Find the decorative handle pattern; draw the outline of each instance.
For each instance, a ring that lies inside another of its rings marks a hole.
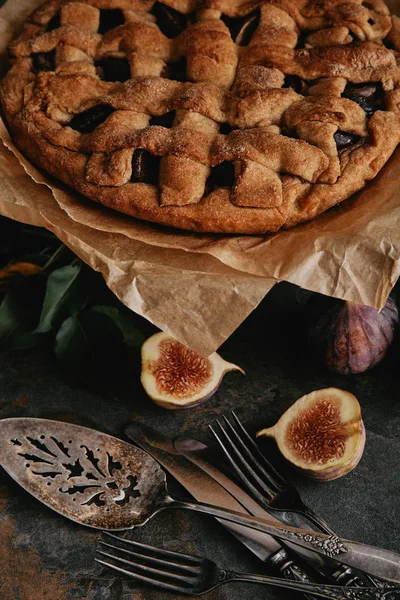
[[[321,586],[316,586],[314,593],[319,594],[324,597],[336,600],[400,600],[400,590],[396,591],[386,591],[376,588],[343,588],[329,589],[329,586],[319,585]]]
[[[284,579],[295,581],[308,582],[312,582],[306,572],[297,564],[293,560],[289,559],[281,570],[281,573]]]
[[[329,586],[316,586],[315,593],[336,600],[400,600],[400,590],[386,591],[376,588],[343,588],[329,589]]]
[[[320,554],[334,558],[351,566],[363,569],[372,574],[384,578],[388,578],[400,584],[400,554],[392,551],[342,539],[336,536],[329,536],[322,534],[315,534],[306,530],[289,530],[267,520],[207,504],[178,501],[166,496],[163,508],[179,508],[203,513],[260,531],[267,533],[280,540],[289,541],[315,551]]]
[[[331,577],[332,581],[338,585],[352,587],[368,587],[372,585],[378,588],[383,588],[387,590],[396,587],[396,584],[386,580],[381,579],[371,576],[366,573],[359,571],[345,565],[341,565]]]
[[[269,558],[268,563],[285,579],[292,581],[312,583],[312,579],[308,575],[299,565],[294,562],[287,551],[283,548],[273,556]],[[309,600],[315,600],[315,597],[305,594],[305,597]]]
[[[322,553],[331,558],[335,558],[340,554],[348,552],[343,540],[336,535],[324,536],[305,534],[299,532],[295,532],[287,530],[283,532],[304,541],[319,549]]]
[[[370,576],[363,572],[346,565],[340,565],[335,572],[331,576],[332,581],[338,585],[358,587],[368,587],[372,585],[378,588],[391,588],[395,587],[395,584]],[[310,522],[315,525],[324,533],[335,536],[337,535],[328,524],[326,521],[306,505],[304,505],[302,509],[297,514],[303,515]],[[300,522],[301,527],[305,526],[305,522]]]
[[[338,585],[355,588],[368,588],[368,594],[371,594],[371,583],[378,588],[380,593],[394,591],[397,595],[396,588],[396,584],[388,581],[375,578],[345,565],[341,565],[335,573],[331,576],[333,581]],[[309,583],[313,584],[313,580],[309,576],[301,567],[292,560],[291,555],[283,548],[267,561],[268,563],[279,572],[284,579],[305,583]],[[311,600],[315,600],[315,596],[305,594],[305,596]],[[355,593],[351,590],[351,594]]]
[[[331,600],[400,600],[400,588],[395,588],[391,590],[387,590],[380,588],[351,588],[298,581],[293,581],[260,575],[255,575],[239,574],[229,571],[221,570],[217,580],[217,585],[223,584],[232,581],[242,581],[262,583],[302,592]]]
[[[369,588],[365,589],[366,582],[357,576],[352,568],[343,566],[340,570],[342,577],[339,585],[350,587],[364,588],[367,595],[361,595],[362,589],[356,591],[349,589],[350,596],[343,595],[340,590],[338,598],[344,598],[364,600],[371,598],[375,599],[380,598],[384,598],[387,600],[400,600],[400,592],[393,583],[382,580],[376,580],[377,584],[380,589],[376,590]],[[284,579],[305,583],[310,583],[314,585],[312,580],[302,568],[292,560],[287,552],[284,550],[276,555],[279,559],[274,561]],[[305,594],[306,597],[315,600],[315,596]],[[344,574],[347,574],[347,579],[343,578]],[[375,583],[374,578],[371,577],[372,583]],[[337,583],[339,584],[339,580],[335,578]],[[319,593],[316,589],[314,593]],[[331,597],[336,598],[336,596]]]

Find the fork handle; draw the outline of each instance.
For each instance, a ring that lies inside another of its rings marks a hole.
[[[345,565],[340,565],[336,571],[331,576],[332,581],[337,584],[344,586],[367,587],[372,584],[376,587],[384,587],[388,583],[384,581]],[[324,534],[337,536],[337,533],[330,527],[327,522],[310,508],[303,504],[302,509],[295,512],[301,516],[300,523],[294,524],[299,527],[306,527],[308,522],[312,525],[316,525]],[[289,521],[284,520],[289,524]]]
[[[336,572],[331,575],[331,579],[335,584],[343,586],[355,586],[360,588],[367,587],[371,585],[375,586],[377,588],[385,588],[394,587],[396,585],[386,580],[371,576],[367,573],[355,570],[351,567],[344,565],[340,565]]]
[[[268,564],[278,572],[285,579],[312,583],[313,581],[305,571],[296,563],[293,560],[285,549],[281,548],[275,555],[269,558]]]
[[[400,587],[389,589],[346,587],[295,581],[291,581],[283,579],[261,575],[251,574],[239,574],[232,572],[221,570],[219,577],[219,583],[237,581],[257,583],[270,585],[298,591],[304,593],[309,593],[316,596],[333,600],[400,600]]]
[[[306,530],[282,526],[260,518],[206,504],[177,501],[168,496],[164,500],[162,508],[179,508],[207,514],[269,534],[276,538],[290,542],[359,569],[373,575],[400,583],[400,555],[395,552],[339,538]]]
[[[268,565],[273,568],[282,577],[287,580],[307,583],[312,583],[312,580],[306,572],[296,563],[292,559],[287,551],[282,547],[276,554],[268,559]],[[304,593],[304,596],[309,600],[315,600],[315,596]]]
[[[324,533],[331,535],[337,535],[335,531],[331,528],[327,522],[310,508],[307,506],[302,506],[301,510],[295,511],[297,512],[305,517],[309,521],[314,525],[315,525]]]

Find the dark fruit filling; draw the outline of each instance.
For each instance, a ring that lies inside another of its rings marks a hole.
[[[232,18],[222,14],[221,19],[229,29],[233,41],[240,46],[248,46],[260,22],[260,10],[240,18]]]
[[[111,82],[122,82],[126,81],[130,79],[130,65],[128,60],[121,58],[108,57],[95,63],[96,68],[99,75],[104,81]]]
[[[293,91],[300,94],[303,88],[303,82],[301,78],[299,76],[295,75],[286,75],[284,83],[283,88],[289,88],[293,90]]]
[[[151,12],[156,18],[157,24],[160,30],[167,38],[176,38],[181,32],[185,30],[187,23],[187,16],[159,2],[155,2]]]
[[[313,31],[308,30],[304,30],[300,32],[295,49],[304,49],[306,45],[307,41],[307,37],[313,33]]]
[[[293,139],[300,139],[296,128],[291,129],[289,130],[285,130],[283,127],[282,131],[282,135],[284,135]]]
[[[383,91],[381,83],[364,83],[358,84],[348,83],[342,95],[344,97],[356,102],[365,112],[370,117],[375,111],[383,108]]]
[[[68,124],[72,129],[84,134],[93,132],[101,123],[103,123],[114,110],[110,105],[97,105],[75,116]]]
[[[152,117],[149,123],[149,125],[154,126],[161,126],[166,128],[170,128],[172,127],[175,116],[175,111],[170,111],[170,112],[163,114],[165,115],[156,116]]]
[[[220,187],[232,187],[234,183],[234,164],[229,161],[225,161],[212,168],[211,173],[208,178],[206,184],[206,192],[207,194]]]
[[[238,128],[236,128],[231,126],[227,123],[221,123],[220,126],[220,133],[224,135],[227,135],[234,130]]]
[[[98,30],[100,34],[104,34],[109,31],[125,23],[124,16],[122,10],[118,9],[102,9],[100,12],[100,25]]]
[[[54,71],[56,66],[55,63],[55,50],[45,53],[37,53],[32,55],[33,64],[35,72],[45,71],[49,72]]]
[[[52,31],[59,28],[61,25],[60,14],[58,11],[49,22],[46,28],[46,31]]]
[[[393,50],[395,49],[393,41],[390,40],[386,38],[386,39],[383,40],[383,43],[387,49]]]
[[[186,68],[187,64],[186,61],[186,57],[182,57],[180,60],[175,63],[171,63],[166,66],[165,70],[162,74],[162,77],[177,81],[184,82],[187,80],[186,75]]]
[[[360,139],[360,137],[343,131],[337,131],[334,135],[334,137],[338,150],[344,149],[356,144]]]
[[[156,185],[158,184],[159,179],[160,157],[154,156],[149,152],[143,149],[139,148],[134,151],[132,162],[132,173],[131,182],[136,183],[144,183]]]

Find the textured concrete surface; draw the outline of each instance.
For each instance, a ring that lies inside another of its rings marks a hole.
[[[260,306],[220,350],[224,357],[241,365],[247,373],[246,378],[237,373],[228,374],[216,395],[202,406],[187,411],[171,412],[158,408],[149,401],[137,382],[130,386],[113,386],[107,394],[85,390],[65,378],[55,362],[50,349],[0,355],[0,418],[15,416],[32,416],[75,422],[121,437],[124,426],[132,420],[138,420],[153,426],[172,438],[184,434],[212,444],[207,428],[208,423],[225,411],[234,409],[252,433],[261,427],[273,423],[290,404],[303,394],[315,389],[331,386],[346,388],[360,399],[367,431],[367,445],[362,461],[353,473],[332,483],[316,483],[296,475],[279,457],[271,441],[261,447],[300,490],[306,502],[325,517],[342,536],[400,551],[400,459],[400,345],[398,340],[383,364],[363,375],[346,377],[330,373],[311,356],[304,341],[301,307],[295,303],[295,288],[280,285]],[[97,565],[93,561],[95,546],[100,537],[99,533],[70,522],[39,503],[0,470],[0,600],[172,600],[175,596],[138,585]],[[177,511],[161,513],[142,529],[126,534],[131,538],[210,557],[227,569],[262,572],[264,565],[209,517]],[[204,597],[210,600],[272,600],[301,598],[297,594],[254,585],[235,584],[225,586]],[[174,486],[177,494],[186,495],[179,486]]]

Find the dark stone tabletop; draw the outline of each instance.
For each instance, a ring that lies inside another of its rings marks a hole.
[[[123,428],[132,421],[140,421],[156,428],[172,438],[185,434],[213,445],[207,425],[224,412],[234,409],[252,433],[264,426],[273,424],[287,407],[302,395],[316,389],[333,386],[350,390],[361,402],[367,433],[366,449],[360,465],[350,474],[331,483],[317,483],[299,476],[279,458],[272,442],[264,443],[263,450],[298,488],[307,503],[322,515],[342,536],[400,551],[400,393],[400,345],[398,339],[382,364],[368,372],[357,376],[341,376],[330,372],[309,353],[302,331],[302,308],[295,300],[296,288],[282,284],[277,286],[258,308],[220,349],[221,356],[244,367],[247,376],[232,372],[226,376],[218,392],[203,405],[186,411],[167,411],[157,407],[146,397],[138,381],[131,386],[115,384],[105,392],[85,389],[68,380],[60,371],[50,348],[0,355],[0,417],[32,416],[68,421],[95,428],[123,438]],[[6,600],[172,600],[176,596],[145,587],[101,567],[94,562],[95,547],[102,534],[69,521],[40,504],[0,470],[0,599]],[[128,532],[127,537],[177,550],[204,555],[230,570],[265,572],[264,565],[209,516],[179,511],[164,511],[149,522],[144,528]],[[294,593],[258,585],[228,584],[205,596],[211,600],[274,600],[301,597]],[[189,497],[180,487],[176,486],[178,495]]]

